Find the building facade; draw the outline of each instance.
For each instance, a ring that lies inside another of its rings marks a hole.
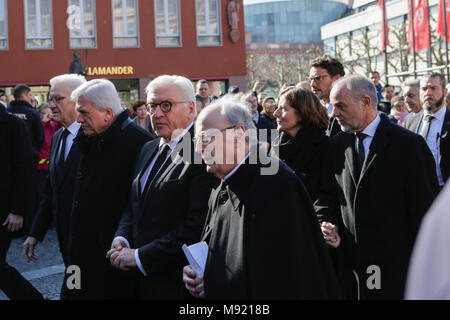
[[[245,8],[245,18],[246,30],[252,32],[252,42],[278,43],[282,42],[297,43],[321,43],[320,30],[321,26],[335,20],[346,12],[347,8],[346,1],[325,0],[244,0]]]
[[[358,0],[353,4],[354,14],[323,26],[321,32],[325,52],[341,59],[348,73],[356,73],[368,76],[370,72],[375,70],[379,72],[385,82],[395,85],[399,85],[407,78],[419,76],[432,71],[445,72],[445,46],[443,38],[437,35],[436,31],[439,0],[429,0],[429,15],[431,48],[416,53],[415,63],[408,44],[408,1],[404,0],[387,1],[386,9],[389,31],[389,44],[387,48],[387,73],[385,69],[385,57],[381,49],[382,45],[381,28],[382,15],[377,1],[371,0]],[[414,64],[416,68],[414,73]]]
[[[162,74],[180,74],[192,80],[206,79],[210,81],[215,94],[225,92],[230,85],[237,85],[244,88],[246,71],[244,18],[242,0],[238,0],[241,6],[239,28],[241,36],[236,42],[231,41],[227,7],[229,1],[225,0],[0,0],[0,87],[11,93],[11,88],[20,82],[32,86],[33,92],[41,102],[46,100],[49,79],[56,75],[67,73],[70,66],[81,65],[88,79],[107,78],[114,82],[122,99],[129,105],[135,100],[145,98],[144,89],[151,79]]]

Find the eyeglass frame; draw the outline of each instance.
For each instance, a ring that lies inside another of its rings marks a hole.
[[[66,96],[62,96],[56,97],[52,96],[51,98],[49,95],[48,100],[50,102],[54,102],[52,103],[58,104],[62,101],[67,98]]]
[[[211,141],[214,136],[215,135],[211,135],[201,134],[201,136],[200,138],[197,136],[193,137],[192,141],[193,141],[195,145],[200,139],[201,138],[202,139],[201,143],[203,144],[201,145],[207,145],[212,142]],[[235,128],[238,125],[233,125],[231,126],[230,126],[220,130],[217,131],[222,132],[223,132],[227,130]],[[203,141],[203,137],[207,137],[208,139],[208,141]],[[204,131],[203,133],[205,133]]]
[[[146,103],[147,110],[148,110],[150,114],[155,114],[158,107],[159,106],[161,111],[164,113],[169,113],[171,110],[173,105],[191,102],[189,101],[184,101],[174,102],[167,100],[163,101],[159,102],[161,103]],[[168,109],[167,111],[163,110],[166,109],[166,108],[163,109],[162,105],[164,103],[168,103],[169,105]],[[149,105],[153,105],[156,106],[152,109],[153,108]]]
[[[322,74],[324,75],[318,75],[314,77],[309,77],[309,80],[311,84],[314,81],[318,83],[320,83],[326,76],[330,76],[331,79],[331,75],[327,74]]]

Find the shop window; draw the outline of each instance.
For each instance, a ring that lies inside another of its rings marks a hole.
[[[154,0],[155,14],[155,21],[156,43],[156,47],[172,47],[181,45],[180,29],[179,16],[179,0]]]
[[[137,0],[112,0],[113,22],[113,46],[116,48],[135,47],[139,47],[138,28],[138,15]]]
[[[8,48],[7,35],[8,35],[7,26],[7,15],[6,0],[0,0],[0,50],[4,50]]]
[[[68,14],[69,18],[67,24],[70,31],[70,48],[96,48],[96,35],[95,2],[94,0],[69,0]]]
[[[52,23],[52,4],[51,0],[24,0],[25,18],[26,45],[26,49],[51,49],[53,46]]]
[[[196,13],[197,35],[197,41],[199,46],[219,45],[221,44],[220,19],[220,4],[219,0],[196,0]]]

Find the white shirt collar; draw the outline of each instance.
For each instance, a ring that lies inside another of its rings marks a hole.
[[[178,143],[183,137],[190,129],[192,126],[194,122],[190,122],[192,123],[182,131],[181,134],[180,134],[169,142],[168,143],[169,146],[171,150],[172,151]],[[165,143],[163,139],[161,139],[159,144],[159,148],[160,147]]]
[[[368,136],[372,137],[374,136],[378,126],[381,120],[380,116],[377,113],[377,115],[373,121],[361,132],[365,134]]]
[[[79,130],[81,126],[81,124],[75,121],[76,122],[73,122],[70,126],[66,128],[70,133],[71,134],[75,136],[77,135]]]
[[[224,182],[232,176],[239,168],[249,157],[251,153],[250,151],[237,166],[222,179],[223,183]]]
[[[431,115],[436,119],[440,121],[442,121],[444,119],[446,111],[446,107],[447,106],[443,105],[440,110],[438,110],[435,114],[431,114],[424,110],[423,117],[424,119],[426,115]]]

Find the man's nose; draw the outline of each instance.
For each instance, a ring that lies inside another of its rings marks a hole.
[[[339,113],[335,107],[333,105],[332,112],[331,116],[334,118],[339,117],[340,114]]]

